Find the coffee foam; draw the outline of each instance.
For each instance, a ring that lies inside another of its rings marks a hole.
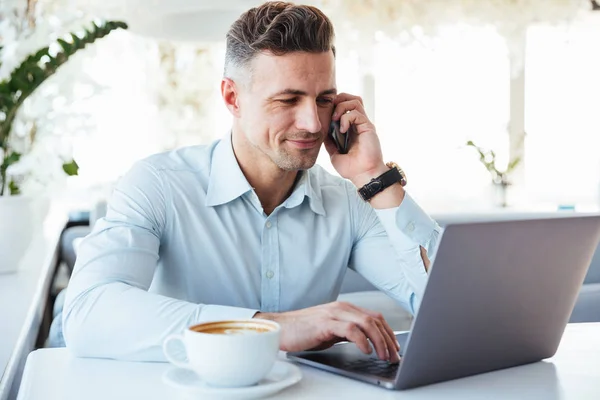
[[[254,322],[228,321],[222,321],[218,322],[214,322],[196,325],[191,327],[190,330],[201,333],[214,334],[251,334],[271,332],[277,330],[273,326],[267,323],[262,323],[258,321]]]

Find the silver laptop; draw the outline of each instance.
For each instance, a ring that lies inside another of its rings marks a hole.
[[[539,361],[554,355],[573,308],[593,254],[600,239],[600,215],[572,216],[539,219],[483,222],[447,225],[443,232],[419,311],[409,332],[396,334],[401,346],[402,362],[397,366],[377,359],[375,353],[366,356],[352,343],[338,344],[327,350],[287,353],[290,359],[348,377],[393,389],[406,389]]]

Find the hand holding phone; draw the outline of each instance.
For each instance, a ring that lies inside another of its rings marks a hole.
[[[345,134],[340,133],[340,120],[336,121],[332,120],[330,125],[329,134],[337,149],[340,154],[347,154],[349,146],[349,139],[351,128],[351,126]]]

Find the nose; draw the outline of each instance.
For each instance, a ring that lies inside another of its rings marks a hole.
[[[319,118],[318,107],[314,102],[310,102],[306,101],[298,109],[296,116],[296,127],[300,130],[309,132],[316,133],[321,131],[321,123]]]

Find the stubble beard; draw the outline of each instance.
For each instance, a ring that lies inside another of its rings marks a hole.
[[[274,157],[271,157],[272,161],[281,169],[287,171],[292,171],[305,170],[309,169],[315,165],[320,148],[300,150],[296,150],[295,154],[292,153],[281,147],[277,152]]]

